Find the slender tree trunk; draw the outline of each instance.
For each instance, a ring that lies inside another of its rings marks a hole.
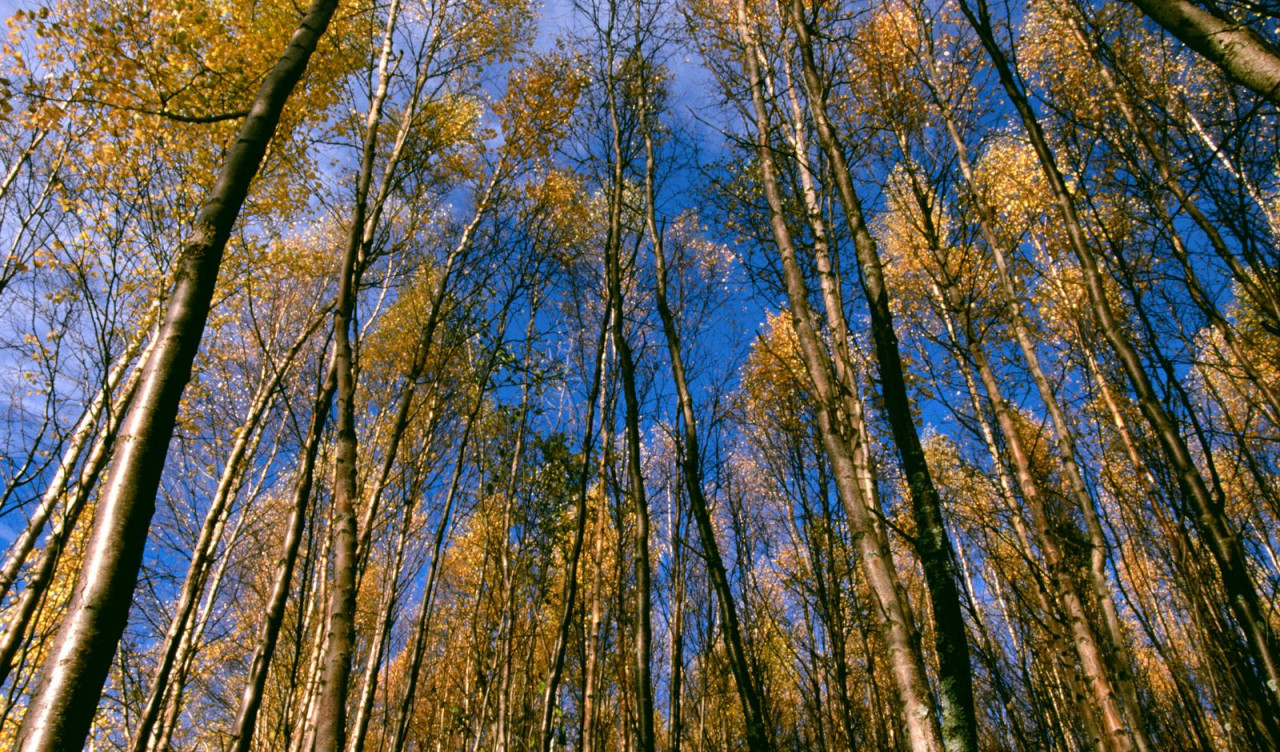
[[[651,587],[649,544],[649,513],[640,453],[640,409],[633,354],[626,336],[622,293],[621,220],[622,182],[621,163],[617,161],[614,173],[615,187],[610,209],[612,216],[610,234],[614,237],[607,245],[610,294],[613,310],[611,322],[625,404],[626,461],[628,481],[628,491],[636,517],[636,528],[634,532],[635,580],[634,648],[635,652],[636,732],[639,752],[652,752],[655,748],[652,671]]]
[[[194,234],[184,243],[176,261],[175,286],[165,312],[158,345],[145,364],[139,395],[122,428],[123,437],[98,504],[94,528],[67,615],[43,668],[40,680],[17,735],[17,746],[26,752],[77,750],[84,744],[119,640],[125,626],[155,505],[155,497],[179,406],[203,332],[227,239],[277,126],[284,104],[304,70],[336,7],[337,0],[314,0],[284,53],[266,77],[215,182],[196,217]]]
[[[271,591],[263,617],[236,719],[232,727],[228,749],[232,752],[248,752],[253,739],[268,673],[284,618],[286,606],[308,509],[311,505],[311,493],[316,462],[336,387],[336,375],[331,360],[318,389],[289,507],[289,512]]]
[[[736,605],[719,548],[704,491],[700,444],[694,407],[686,375],[680,337],[675,317],[667,298],[667,272],[663,235],[658,226],[656,212],[655,163],[650,104],[645,97],[641,103],[641,125],[645,157],[645,220],[653,251],[656,271],[655,301],[662,322],[683,432],[678,448],[681,473],[705,558],[708,576],[722,612],[726,649],[746,724],[747,746],[753,752],[766,752],[770,749],[760,696],[752,677],[743,643]],[[624,388],[626,377],[624,360]]]
[[[18,654],[28,635],[32,620],[53,579],[64,548],[92,494],[97,481],[110,458],[113,445],[118,436],[118,429],[138,390],[143,370],[139,366],[131,374],[106,412],[107,418],[97,435],[73,488],[62,518],[51,532],[27,582],[16,602],[11,608],[10,615],[0,642],[0,685],[8,678]],[[140,355],[144,361],[151,348],[150,343]],[[67,493],[67,483],[63,481],[59,496]]]
[[[378,146],[378,135],[389,84],[389,69],[399,8],[399,0],[393,0],[387,17],[374,87],[366,119],[360,166],[334,316],[334,343],[336,378],[336,451],[334,459],[331,522],[332,585],[328,610],[328,627],[324,648],[322,681],[317,703],[316,752],[342,752],[345,747],[347,697],[352,655],[355,647],[354,624],[357,589],[357,443],[355,420],[356,374],[352,330],[363,265],[379,215],[378,206],[371,213],[369,201]]]
[[[412,496],[403,510],[399,534],[397,538],[380,605],[376,629],[369,641],[366,663],[350,737],[347,746],[347,752],[363,752],[384,656],[389,642],[391,629],[395,618],[399,593],[399,582],[406,544],[413,517],[414,505]]]
[[[895,446],[906,475],[916,527],[915,547],[923,568],[933,613],[935,648],[939,663],[939,691],[943,742],[950,751],[977,752],[977,728],[968,644],[950,541],[942,514],[941,501],[929,470],[911,410],[882,264],[876,244],[867,227],[839,136],[827,113],[826,87],[817,65],[805,11],[800,2],[791,2],[791,13],[801,58],[804,81],[820,147],[830,161],[840,203],[851,229],[864,292],[868,304],[882,395]]]
[[[563,603],[552,650],[543,696],[538,742],[540,752],[548,752],[552,744],[554,715],[558,705],[558,693],[573,622],[578,585],[578,568],[585,532],[589,484],[592,465],[590,458],[594,443],[596,404],[601,395],[606,353],[605,342],[610,329],[609,323],[613,309],[607,294],[597,341],[581,451],[583,459],[575,491],[576,504],[574,533],[564,567],[566,580],[562,599]],[[597,597],[598,588],[593,588],[593,598]]]
[[[750,88],[762,187],[768,204],[770,227],[783,263],[784,280],[791,307],[791,317],[805,365],[816,394],[816,410],[822,442],[831,465],[832,475],[849,518],[856,546],[872,592],[900,703],[901,717],[912,752],[939,752],[944,749],[919,645],[919,637],[885,539],[876,525],[862,479],[867,476],[849,445],[856,439],[840,409],[844,406],[831,365],[812,323],[816,317],[809,302],[809,292],[798,263],[795,248],[785,217],[770,138],[770,128],[759,61],[761,52],[748,24],[745,0],[738,0],[736,7],[739,34],[746,52],[743,57]]]
[[[347,692],[354,641],[354,628],[356,585],[356,522],[355,518],[357,442],[355,430],[354,402],[356,386],[350,328],[354,312],[355,254],[349,253],[344,269],[343,293],[339,295],[339,314],[335,315],[336,425],[337,446],[335,451],[330,524],[332,571],[327,614],[327,627],[323,650],[321,683],[316,706],[317,725],[315,735],[315,752],[341,752],[345,747]]]
[[[670,555],[670,587],[671,610],[668,629],[670,683],[668,689],[668,724],[667,745],[671,752],[681,752],[683,732],[684,629],[685,581],[685,565],[682,548],[682,517],[678,498],[668,494],[668,523]]]
[[[143,320],[144,325],[136,332],[107,374],[103,384],[83,413],[72,434],[50,481],[26,527],[10,546],[3,564],[0,568],[0,604],[6,599],[19,574],[20,569],[37,542],[47,522],[75,478],[76,467],[84,450],[94,445],[98,424],[104,414],[123,413],[129,408],[129,401],[112,398],[125,373],[140,355],[139,364],[130,377],[132,395],[142,370],[141,363],[145,362],[154,344],[148,315]]]
[[[319,315],[296,339],[277,366],[265,363],[262,377],[233,443],[195,545],[187,572],[153,677],[151,691],[141,716],[134,729],[130,747],[133,752],[145,752],[151,739],[154,725],[160,717],[180,644],[184,641],[190,620],[207,580],[212,564],[212,557],[225,529],[231,502],[239,488],[246,462],[256,449],[261,435],[259,428],[282,380],[290,368],[294,358],[325,318]]]

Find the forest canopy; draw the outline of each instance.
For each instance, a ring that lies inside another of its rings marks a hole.
[[[1255,0],[483,0],[53,0],[7,3],[0,67],[0,748],[37,752],[73,750],[284,752],[534,751],[1236,752],[1280,747],[1280,11]]]

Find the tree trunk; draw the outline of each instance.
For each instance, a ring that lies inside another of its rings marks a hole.
[[[840,496],[850,520],[854,541],[876,601],[875,605],[899,699],[901,718],[913,752],[941,752],[942,741],[914,622],[886,542],[876,524],[862,480],[868,475],[849,444],[857,437],[848,425],[830,361],[812,324],[816,316],[809,302],[809,293],[797,260],[796,252],[784,214],[782,197],[778,186],[759,61],[760,49],[748,25],[745,0],[739,0],[736,7],[738,30],[745,49],[744,62],[751,92],[762,187],[768,204],[770,226],[781,257],[792,321],[806,368],[815,391],[820,434]]]
[[[311,496],[316,461],[336,387],[336,377],[331,360],[324,370],[324,376],[318,388],[298,470],[271,593],[268,600],[237,716],[231,732],[228,749],[234,752],[247,752],[252,741],[268,672],[283,621],[288,596]]]
[[[11,613],[0,641],[0,686],[5,682],[13,668],[14,662],[28,635],[28,630],[49,585],[53,581],[63,550],[92,494],[93,489],[110,457],[123,414],[129,409],[141,381],[142,371],[140,366],[131,373],[111,409],[107,410],[107,419],[98,433],[82,468],[62,518],[50,534],[27,582],[16,602],[11,607]],[[63,480],[59,496],[66,492],[67,484]],[[151,345],[140,356],[146,359]]]
[[[74,430],[50,481],[26,527],[9,547],[4,563],[0,568],[0,604],[5,600],[30,552],[35,546],[49,518],[73,481],[76,467],[82,453],[94,443],[96,434],[95,429],[104,412],[109,416],[109,424],[115,413],[122,413],[129,408],[129,400],[117,399],[113,405],[112,396],[128,368],[140,354],[139,365],[130,376],[128,391],[131,399],[142,371],[142,365],[149,356],[155,342],[151,336],[150,315],[144,318],[145,325],[137,331],[107,374],[103,384],[83,413]],[[119,421],[117,417],[114,422],[118,427]]]
[[[678,443],[679,465],[706,562],[707,574],[722,612],[726,650],[734,677],[746,725],[747,747],[753,752],[766,752],[770,749],[760,696],[752,677],[743,643],[736,605],[719,548],[704,491],[700,444],[693,401],[686,375],[678,327],[667,297],[667,271],[663,237],[656,218],[655,164],[652,129],[654,125],[647,119],[649,103],[641,99],[641,125],[645,156],[645,220],[655,260],[655,301],[662,323],[683,432],[683,441]]]
[[[261,435],[258,430],[280,384],[296,355],[325,318],[319,315],[298,337],[278,365],[264,364],[264,373],[233,443],[195,545],[184,581],[153,677],[151,690],[139,720],[135,726],[130,746],[131,752],[145,752],[150,742],[154,725],[160,716],[177,655],[196,605],[205,586],[212,563],[212,557],[225,528],[230,503],[238,491],[245,468],[244,464],[254,453]]]
[[[871,329],[885,410],[909,489],[916,528],[915,548],[922,564],[933,610],[935,648],[939,663],[939,691],[943,741],[949,750],[977,752],[977,730],[969,651],[951,546],[942,515],[941,500],[931,476],[912,413],[880,255],[866,224],[840,138],[827,113],[826,86],[819,72],[803,5],[793,1],[790,12],[796,31],[810,113],[813,117],[820,147],[829,159],[842,208],[849,223],[871,321]]]
[[[164,316],[157,347],[145,365],[139,397],[127,416],[121,441],[98,504],[94,529],[66,616],[17,735],[18,747],[26,752],[80,749],[84,744],[128,614],[155,505],[155,497],[181,399],[202,336],[227,239],[276,128],[283,106],[302,74],[337,5],[337,0],[314,0],[283,55],[267,75],[214,184],[197,215],[194,233],[184,244],[177,258],[174,289]]]
[[[1211,1],[1204,8],[1188,0],[1132,0],[1134,5],[1174,36],[1223,70],[1228,77],[1246,86],[1275,105],[1280,105],[1280,52],[1260,34],[1232,18]]]

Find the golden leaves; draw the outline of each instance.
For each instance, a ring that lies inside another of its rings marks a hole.
[[[856,32],[854,41],[850,48],[860,68],[857,72],[872,95],[866,113],[892,123],[904,130],[913,130],[925,119],[928,109],[917,63],[923,58],[922,33],[926,33],[919,24],[915,15],[903,2],[891,2],[878,9]]]
[[[974,167],[974,183],[981,201],[995,212],[999,230],[1009,240],[1018,239],[1053,210],[1052,197],[1040,167],[1039,161],[1029,142],[1017,136],[1001,134],[991,141]]]
[[[793,434],[802,434],[806,429],[806,411],[810,392],[807,373],[801,357],[798,339],[792,327],[789,312],[768,313],[761,333],[753,344],[742,374],[742,390],[748,419],[754,424],[773,428]]]
[[[588,81],[584,61],[578,56],[555,51],[536,57],[526,65],[513,71],[509,76],[505,94],[493,107],[501,122],[506,148],[515,159],[546,161],[555,147],[568,135],[578,100]]]

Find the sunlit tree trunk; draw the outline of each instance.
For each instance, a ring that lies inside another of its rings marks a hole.
[[[1228,77],[1246,86],[1275,105],[1280,105],[1280,52],[1259,33],[1231,17],[1215,3],[1196,4],[1190,0],[1130,0],[1143,12],[1188,46],[1221,68]]]
[[[316,462],[336,387],[336,376],[331,359],[324,369],[324,375],[318,387],[290,501],[284,534],[269,597],[267,602],[237,714],[231,730],[228,748],[233,752],[247,752],[252,744],[270,665],[273,659],[283,621],[307,514],[312,504],[312,490]]]
[[[879,534],[860,478],[866,477],[866,471],[860,473],[850,444],[857,439],[842,413],[842,398],[831,365],[812,323],[816,316],[810,304],[807,286],[799,267],[778,184],[760,65],[761,51],[747,19],[746,5],[740,0],[736,7],[738,34],[745,49],[744,62],[750,90],[761,183],[769,208],[769,224],[783,263],[784,280],[791,307],[791,317],[805,364],[817,398],[816,408],[823,446],[831,463],[832,474],[849,517],[853,536],[881,617],[880,626],[890,653],[889,659],[909,745],[914,752],[940,752],[944,747],[918,642],[919,638],[886,542]]]
[[[182,395],[203,333],[226,242],[288,99],[337,6],[336,0],[314,0],[278,62],[268,73],[196,219],[194,234],[182,245],[176,264],[175,285],[166,308],[156,348],[146,362],[137,400],[130,409],[106,484],[99,498],[94,529],[67,614],[18,733],[18,747],[29,752],[77,749],[84,744],[119,640],[125,626],[155,505],[155,497]]]
[[[126,413],[130,402],[113,396],[125,374],[137,359],[139,364],[145,362],[154,344],[152,327],[145,317],[142,324],[106,375],[102,386],[95,395],[74,428],[60,460],[47,487],[24,529],[9,546],[4,562],[0,567],[0,602],[4,601],[18,577],[21,568],[40,537],[48,520],[70,487],[74,485],[76,468],[83,453],[95,445],[98,425],[104,414],[111,416]],[[133,394],[142,369],[139,365],[130,376],[128,393]]]
[[[140,366],[132,372],[106,411],[106,419],[98,431],[74,485],[70,489],[70,497],[59,521],[47,538],[44,548],[32,568],[31,576],[16,601],[10,608],[8,620],[0,640],[0,685],[8,679],[18,655],[29,633],[32,621],[55,575],[64,549],[93,493],[97,481],[110,458],[120,425],[137,392],[143,372]],[[141,352],[141,359],[146,360],[153,342]],[[26,543],[16,540],[11,556]],[[59,497],[67,493],[68,485],[64,479]]]
[[[977,729],[968,644],[949,537],[942,516],[941,502],[923,451],[907,394],[899,343],[889,305],[889,293],[884,280],[883,267],[876,244],[868,230],[841,140],[827,112],[826,84],[818,67],[805,9],[799,2],[791,3],[791,15],[801,59],[805,88],[820,147],[830,162],[840,204],[850,226],[864,292],[870,313],[871,330],[885,410],[910,492],[916,528],[914,546],[922,564],[932,607],[936,651],[939,663],[939,692],[943,742],[948,749],[975,752],[977,745]]]
[[[154,726],[161,714],[180,646],[186,638],[192,616],[213,565],[212,557],[223,535],[230,512],[230,504],[241,484],[248,460],[253,454],[261,438],[260,426],[283,378],[289,373],[294,358],[322,322],[324,316],[317,316],[302,332],[278,363],[265,363],[258,386],[236,435],[192,553],[186,577],[183,583],[153,676],[151,690],[141,716],[134,729],[130,745],[132,752],[145,752],[150,743]]]

